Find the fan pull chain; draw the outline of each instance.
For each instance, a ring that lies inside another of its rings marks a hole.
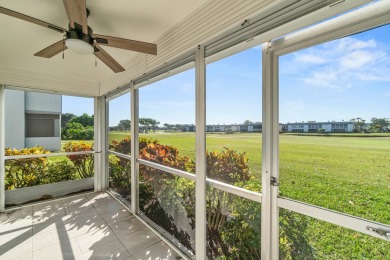
[[[97,67],[97,59],[95,55],[95,67]]]
[[[66,37],[64,32],[63,39],[63,49],[62,56],[64,60],[65,43],[65,41]]]

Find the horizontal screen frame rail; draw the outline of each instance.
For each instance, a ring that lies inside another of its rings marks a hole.
[[[207,178],[205,183],[209,186],[229,193],[255,202],[261,203],[262,197],[261,193],[256,192],[252,191],[242,188],[215,180]],[[196,175],[191,173],[176,169],[156,163],[141,159],[136,160],[141,164],[145,166],[151,167],[165,172],[194,181],[196,181]]]
[[[96,152],[94,151],[81,151],[79,152],[75,152],[57,153],[40,154],[26,155],[19,155],[9,156],[5,156],[5,160],[9,160],[26,159],[36,158],[55,157],[65,156],[76,155],[84,155],[93,154]]]
[[[381,230],[386,232],[390,232],[390,225],[386,225],[378,222],[368,220],[347,214],[328,209],[297,201],[290,199],[278,197],[277,200],[277,207],[285,209],[304,215],[349,229],[388,241],[389,241],[386,237],[381,235],[371,229]]]
[[[121,158],[131,160],[131,156],[129,155],[124,154],[110,150],[108,150],[107,153],[110,154],[117,156]]]

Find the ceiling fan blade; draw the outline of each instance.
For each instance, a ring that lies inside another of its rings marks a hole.
[[[121,72],[126,70],[114,59],[104,50],[97,44],[95,44],[95,51],[94,53],[96,57],[97,57],[104,63],[112,70],[116,73]]]
[[[45,58],[50,58],[61,52],[67,48],[65,44],[65,40],[61,40],[38,52],[39,53],[34,54],[34,56],[44,57]]]
[[[102,45],[118,48],[145,53],[155,55],[157,54],[157,45],[155,44],[143,42],[132,40],[115,37],[108,36],[96,34],[94,34],[94,35],[96,42]]]
[[[87,17],[86,0],[63,0],[63,3],[65,7],[71,28],[78,30],[82,30],[83,34],[88,34]]]
[[[59,32],[61,33],[66,32],[66,29],[64,29],[55,25],[53,25],[49,23],[43,21],[14,11],[1,7],[0,8],[0,13],[7,15],[26,21],[45,27]]]

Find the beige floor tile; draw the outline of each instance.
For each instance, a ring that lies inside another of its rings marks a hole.
[[[58,209],[64,208],[61,200],[57,200],[55,201],[47,202],[39,204],[33,206],[33,213],[44,211],[54,211]]]
[[[146,228],[146,226],[136,218],[134,216],[132,217],[116,223],[113,223],[109,224],[110,227],[118,237],[123,237],[131,233],[133,233],[141,230]]]
[[[69,231],[64,229],[55,229],[50,231],[44,232],[34,235],[33,240],[33,251],[37,250],[59,243],[61,243],[66,242],[75,237],[74,236],[73,231]]]
[[[85,195],[89,200],[91,200],[97,197],[105,197],[110,196],[109,194],[103,191],[99,192],[95,192],[86,194]]]
[[[96,217],[88,219],[83,219],[77,222],[71,223],[73,222],[66,223],[65,228],[66,226],[66,229],[73,232],[76,237],[91,232],[96,232],[100,230],[104,230],[108,228],[108,225],[105,220],[100,217],[101,216],[96,216]]]
[[[32,238],[25,239],[27,240],[16,242],[11,242],[5,243],[0,245],[0,259],[12,259],[18,257],[20,257],[24,255],[29,254],[32,252]]]
[[[12,260],[33,260],[33,256],[32,252],[21,256],[16,257],[12,257]],[[1,257],[0,255],[0,259],[2,259]]]
[[[32,237],[33,233],[33,229],[31,225],[26,227],[22,227],[5,230],[0,231],[0,245],[7,243],[10,243],[21,242]]]
[[[119,202],[115,201],[114,202],[100,206],[96,206],[97,211],[101,214],[105,214],[117,211],[124,208]]]
[[[158,244],[162,241],[119,203],[108,194],[100,192],[101,193],[87,194],[66,198],[59,201],[53,201],[8,211],[0,215],[0,259],[50,259],[112,259],[135,260],[132,254],[142,259],[150,259],[147,257],[171,257],[168,247]]]
[[[112,241],[117,239],[117,238],[114,233],[110,228],[107,227],[96,231],[92,231],[80,236],[76,237],[78,243],[80,247],[81,252],[84,253],[91,250],[95,250],[107,244]]]
[[[12,208],[2,213],[0,213],[0,223],[2,223],[4,219],[2,218],[5,217],[5,220],[15,220],[28,218],[32,218],[32,215],[33,211],[32,206],[25,206],[27,207],[17,208]]]
[[[159,242],[145,249],[144,249],[133,255],[132,254],[133,259],[137,260],[162,259],[160,260],[169,259],[181,259],[173,250],[164,243],[163,242]]]
[[[158,237],[151,231],[147,229],[144,229],[130,234],[126,236],[122,237],[119,238],[125,247],[129,252],[132,256],[133,255],[155,244],[160,241],[161,241],[159,237]]]
[[[54,259],[82,259],[81,252],[77,243],[76,239],[69,239],[71,240],[63,241],[43,248],[38,250],[33,251],[33,259]]]
[[[53,221],[53,219],[60,218],[62,218],[66,216],[66,212],[65,212],[64,208],[56,208],[58,209],[48,210],[43,210],[35,212],[34,211],[33,220],[33,224],[37,223],[41,223],[47,221]]]
[[[71,215],[76,215],[81,213],[88,209],[92,208],[93,206],[88,200],[87,202],[79,203],[80,204],[75,204],[71,206],[65,208],[66,214]]]
[[[65,224],[66,224],[61,217],[56,217],[58,218],[51,218],[46,220],[46,221],[35,223],[33,225],[33,231],[34,235],[41,233],[46,232],[53,230],[64,230],[66,229]]]
[[[84,194],[80,194],[82,195],[73,196],[65,198],[61,200],[62,203],[65,208],[68,207],[73,206],[77,204],[80,204],[88,202],[89,200]]]
[[[82,220],[89,219],[93,219],[99,216],[100,216],[98,212],[95,208],[91,207],[83,211],[78,214],[68,215],[65,217],[64,218],[64,222],[69,223],[74,223]]]
[[[104,192],[100,193],[96,193],[88,194],[86,196],[94,206],[99,207],[97,206],[102,206],[111,203],[115,202],[117,201],[108,194]]]
[[[107,222],[109,224],[117,223],[129,218],[132,218],[133,216],[129,211],[123,208],[121,210],[113,212],[109,212],[101,213],[100,214]]]
[[[15,209],[13,210],[0,213],[0,231],[5,230],[28,226],[32,225],[33,216],[32,211],[32,207],[27,207],[25,208]]]
[[[100,259],[104,260],[109,259],[122,260],[126,259],[130,257],[130,255],[123,245],[122,244],[117,238],[116,240],[112,241],[107,244],[93,250],[90,250],[84,253],[83,254],[83,258],[86,259]]]

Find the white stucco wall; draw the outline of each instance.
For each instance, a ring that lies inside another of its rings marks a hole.
[[[50,114],[60,114],[62,109],[62,100],[61,95],[50,94],[30,92],[20,91],[21,90],[5,89],[5,146],[7,147],[19,149],[36,146],[43,146],[47,149],[53,151],[58,151],[61,149],[60,124],[60,119],[55,120],[55,137],[30,138],[26,138],[26,119],[25,114],[26,112]]]
[[[13,148],[20,149],[25,147],[25,98],[24,91],[13,90],[9,89],[5,89],[5,148]]]
[[[43,146],[46,150],[55,151],[60,151],[61,149],[61,138],[59,137],[31,137],[29,138],[25,138],[25,143],[26,147]]]
[[[25,109],[26,111],[37,112],[60,113],[61,113],[61,106],[62,108],[61,99],[61,95],[51,94],[42,93],[30,92],[25,92]]]

